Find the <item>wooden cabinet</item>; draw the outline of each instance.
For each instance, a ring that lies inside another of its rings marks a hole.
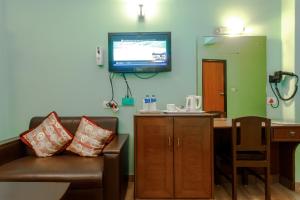
[[[212,198],[213,194],[213,161],[212,140],[212,118],[205,116],[175,116],[169,115],[145,116],[135,116],[135,195],[136,199],[157,199],[161,198],[171,199],[208,198]]]

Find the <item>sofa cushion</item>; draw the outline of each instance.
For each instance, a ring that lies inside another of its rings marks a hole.
[[[20,182],[24,181],[29,182],[31,181],[34,182],[92,182],[97,183],[102,186],[103,162],[103,157],[81,157],[74,155],[59,155],[51,157],[40,158],[33,156],[28,156],[21,158],[0,166],[0,181],[16,181]]]
[[[118,118],[116,117],[105,117],[107,116],[98,117],[88,116],[88,118],[94,122],[99,126],[100,126],[105,129],[107,129],[117,134],[118,132]],[[59,117],[61,124],[68,130],[74,135],[78,127],[82,117],[80,116],[71,116],[65,117]],[[46,117],[33,117],[30,122],[29,128],[32,129],[38,126],[45,118]],[[25,154],[28,155],[35,155],[34,151],[26,145],[25,150],[26,148]],[[67,153],[68,155],[68,150],[61,153]]]
[[[71,141],[73,136],[70,132],[63,127],[56,113],[52,111],[43,121],[40,125],[33,129],[31,129],[21,134],[20,138],[23,142],[34,150],[37,156],[44,157],[51,156],[56,153],[63,150]]]
[[[99,126],[100,126],[105,129],[107,129],[113,132],[114,133],[118,133],[118,118],[116,117],[98,117],[88,116],[88,118],[94,122]],[[73,134],[75,134],[81,120],[81,116],[72,117],[59,117],[60,120],[62,125]],[[45,118],[46,117],[33,117],[30,122],[29,129],[34,128],[38,126]]]
[[[72,142],[66,149],[81,156],[85,156],[94,157],[100,154],[104,148],[107,143],[112,139],[113,135],[112,131],[105,129],[102,128],[86,117],[82,117],[82,118],[78,128],[76,132]]]

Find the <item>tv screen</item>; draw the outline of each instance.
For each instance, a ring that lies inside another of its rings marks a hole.
[[[171,32],[128,32],[126,33],[108,33],[108,46],[109,68],[109,72],[132,73],[136,73],[138,72],[143,73],[160,72],[171,71]]]

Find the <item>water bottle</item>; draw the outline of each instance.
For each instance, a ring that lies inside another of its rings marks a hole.
[[[152,95],[150,99],[150,103],[149,108],[150,111],[156,111],[157,109],[157,104],[156,106],[157,102],[156,104],[157,100],[155,95]]]
[[[143,98],[142,110],[145,111],[149,111],[150,109],[150,99],[149,95],[146,95],[145,98]]]

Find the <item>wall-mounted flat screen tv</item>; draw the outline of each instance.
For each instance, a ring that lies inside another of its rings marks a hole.
[[[162,72],[171,71],[171,32],[126,32],[124,33],[108,33],[108,47],[109,69],[110,72],[127,73],[145,73]]]

